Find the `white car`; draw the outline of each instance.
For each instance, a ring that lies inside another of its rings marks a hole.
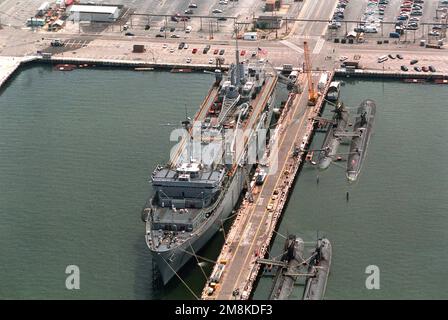
[[[188,49],[188,47],[189,47],[187,43],[186,44],[185,42],[184,49]]]
[[[223,13],[223,11],[219,9],[215,9],[211,12],[214,13]]]
[[[187,58],[186,61],[186,63],[191,63],[191,58]]]
[[[228,1],[226,0],[220,0],[219,3],[221,5],[227,5],[228,3]]]
[[[170,49],[170,53],[174,53],[175,50],[172,48]]]
[[[167,48],[167,44],[163,44],[163,49]]]
[[[210,58],[208,62],[209,64],[213,64],[214,63],[214,59],[212,58]]]
[[[338,59],[342,62],[348,59],[348,57],[346,56],[342,56]]]

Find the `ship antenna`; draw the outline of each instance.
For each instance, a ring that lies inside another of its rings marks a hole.
[[[192,136],[190,131],[191,125],[190,118],[188,117],[187,106],[185,103],[185,120],[181,122],[184,128],[187,132],[188,136],[187,147],[187,151],[188,163],[191,163],[191,155],[192,157],[191,150],[191,144]]]
[[[236,64],[239,65],[239,57],[238,40],[238,30],[236,26],[235,27],[235,39],[236,55]]]

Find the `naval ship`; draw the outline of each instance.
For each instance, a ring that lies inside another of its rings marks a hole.
[[[338,102],[333,111],[334,115],[331,123],[326,133],[322,148],[319,154],[318,159],[318,167],[323,170],[329,167],[336,154],[342,138],[337,134],[344,131],[348,123],[348,113],[343,104],[344,103]]]
[[[355,181],[360,173],[361,167],[366,155],[368,145],[373,128],[375,114],[376,112],[376,105],[374,101],[368,99],[363,101],[358,109],[356,120],[354,126],[354,135],[351,142],[349,155],[348,159],[346,176],[349,181]]]
[[[193,120],[188,119],[183,122],[186,133],[166,164],[157,166],[151,177],[153,194],[143,208],[142,217],[146,225],[146,243],[157,265],[164,284],[168,283],[178,272],[211,238],[223,225],[234,209],[244,188],[250,183],[250,174],[256,161],[263,155],[263,149],[269,139],[264,133],[269,128],[274,107],[274,90],[277,80],[275,71],[268,72],[269,65],[263,60],[240,62],[237,47],[234,61],[225,75],[219,68],[214,71],[215,82]],[[252,159],[254,149],[257,160]]]

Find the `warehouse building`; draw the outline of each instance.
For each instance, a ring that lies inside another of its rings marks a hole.
[[[85,5],[72,5],[70,9],[70,20],[80,21],[103,22],[111,22],[115,21],[119,18],[120,12],[120,8],[116,6],[107,6]]]

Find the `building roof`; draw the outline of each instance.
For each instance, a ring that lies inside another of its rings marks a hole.
[[[95,13],[114,14],[118,8],[119,7],[113,6],[105,6],[85,5],[74,5],[70,8],[70,12],[78,12],[91,13]]]

